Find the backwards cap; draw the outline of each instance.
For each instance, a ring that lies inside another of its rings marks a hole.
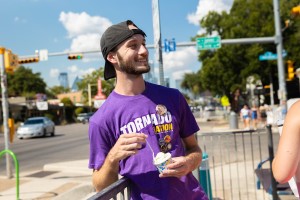
[[[105,60],[104,77],[105,80],[116,77],[116,73],[114,67],[107,59],[107,57],[108,53],[112,51],[116,47],[124,41],[126,40],[135,34],[140,34],[144,36],[146,36],[146,34],[134,24],[131,20],[129,20],[110,26],[103,34],[100,41],[101,51],[103,56]],[[127,26],[132,25],[136,27],[138,29],[129,29]]]

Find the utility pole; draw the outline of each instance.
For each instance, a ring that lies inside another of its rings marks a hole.
[[[287,99],[287,95],[285,77],[285,73],[283,61],[282,50],[283,52],[282,34],[280,20],[279,1],[280,0],[273,0],[274,15],[275,31],[275,41],[277,52],[278,71],[279,85],[278,96],[280,100],[280,105],[282,105],[282,102],[286,100]]]
[[[0,47],[0,72],[1,80],[2,100],[2,104],[3,116],[3,120],[5,147],[6,150],[9,150],[9,135],[8,116],[9,110],[7,96],[7,79],[5,67],[4,56],[5,52],[5,48],[4,47]],[[10,154],[6,154],[6,162],[7,178],[12,178],[11,161],[9,155]]]
[[[164,79],[163,60],[162,55],[162,51],[161,32],[160,21],[159,8],[159,4],[158,0],[152,0],[152,9],[153,21],[154,39],[155,57],[159,64],[159,75],[160,85],[161,85],[165,86]]]

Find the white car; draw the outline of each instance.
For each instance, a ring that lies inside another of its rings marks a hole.
[[[52,136],[56,135],[55,134],[55,125],[53,121],[46,117],[31,117],[33,118],[28,118],[23,124],[22,122],[20,126],[17,130],[17,137],[20,139],[26,138],[43,136],[43,137],[49,134]]]
[[[84,124],[89,122],[89,118],[95,113],[91,112],[88,112],[90,113],[80,113],[77,117],[77,119],[78,121],[83,123]]]

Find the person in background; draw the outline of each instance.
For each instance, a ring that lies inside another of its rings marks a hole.
[[[300,167],[299,163],[300,159],[300,100],[299,100],[293,104],[288,111],[285,119],[283,124],[282,133],[280,137],[277,151],[274,159],[272,163],[272,168],[275,179],[280,183],[284,183],[288,182],[291,178],[295,176],[297,185],[299,192],[300,184]]]
[[[116,77],[116,84],[114,90],[89,121],[89,129],[90,151],[89,168],[93,169],[93,185],[98,192],[118,180],[118,175],[126,177],[131,181],[131,199],[175,199],[208,200],[207,196],[197,180],[191,172],[198,168],[202,160],[202,151],[198,144],[195,135],[199,128],[193,115],[184,97],[177,89],[173,89],[146,82],[143,78],[143,74],[149,72],[150,68],[148,61],[148,51],[145,38],[146,34],[131,21],[127,20],[109,27],[103,34],[100,41],[101,49],[105,61],[104,76],[105,80]],[[153,156],[160,152],[170,153],[173,161],[167,165],[167,169],[159,173],[153,162]]]
[[[243,107],[240,112],[240,117],[243,122],[244,126],[244,130],[250,130],[250,110],[247,104],[244,104]]]
[[[257,128],[259,114],[259,110],[257,106],[256,105],[255,103],[251,109],[251,118],[253,129],[256,130]]]

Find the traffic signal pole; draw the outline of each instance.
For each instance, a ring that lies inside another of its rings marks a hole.
[[[4,59],[5,48],[1,47],[0,48],[0,70],[1,82],[2,98],[2,102],[3,122],[4,135],[5,145],[5,150],[9,150],[9,135],[8,116],[9,110],[7,96],[7,80],[5,68]],[[7,178],[12,178],[11,161],[9,155],[10,154],[6,154],[6,164]]]

